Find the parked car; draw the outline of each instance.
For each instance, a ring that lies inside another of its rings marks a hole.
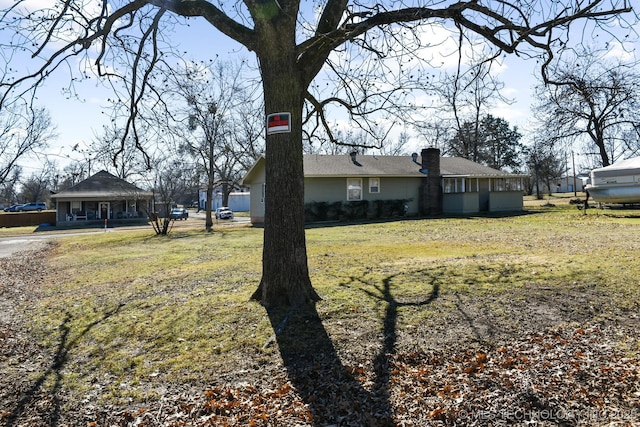
[[[33,203],[27,203],[22,205],[17,208],[17,211],[21,212],[28,211],[41,211],[46,209],[46,204],[42,202],[35,202]]]
[[[8,207],[6,207],[2,210],[5,212],[17,212],[19,207],[23,205],[20,204],[15,204]]]
[[[220,207],[216,209],[215,214],[215,218],[218,219],[233,219],[234,214],[232,210],[228,207]]]
[[[186,220],[188,217],[188,213],[187,209],[181,208],[173,208],[169,216],[171,220],[172,219],[176,220],[177,219],[182,220]]]

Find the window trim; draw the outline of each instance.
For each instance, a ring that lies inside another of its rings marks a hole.
[[[372,177],[368,179],[369,183],[369,193],[372,194],[378,194],[382,191],[380,189],[381,179],[377,177]],[[378,184],[374,186],[373,186],[371,182],[375,182]],[[375,190],[377,191],[373,191],[373,188],[377,189]]]
[[[475,177],[450,177],[448,178],[443,178],[443,193],[446,194],[479,193],[479,178]]]
[[[359,201],[363,200],[362,178],[347,178],[346,183],[346,195],[347,201]],[[356,190],[355,186],[354,189],[350,188],[350,184],[354,182],[358,182],[359,197],[357,198],[352,198],[350,192]]]
[[[524,186],[523,181],[521,177],[503,177],[498,178],[492,178],[490,185],[490,192],[505,192],[524,191]]]
[[[70,201],[70,209],[71,213],[76,213],[74,212],[82,211],[82,201],[78,201],[74,200],[72,201]]]

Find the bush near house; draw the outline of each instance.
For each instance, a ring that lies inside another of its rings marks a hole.
[[[357,220],[372,219],[379,219],[400,217],[405,215],[404,205],[411,200],[404,199],[395,199],[393,200],[385,200],[338,202],[329,203],[327,202],[313,202],[305,204],[305,221],[309,222]]]

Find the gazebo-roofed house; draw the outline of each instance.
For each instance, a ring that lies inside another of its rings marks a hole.
[[[142,189],[103,170],[67,189],[51,196],[56,206],[56,221],[58,225],[71,224],[77,221],[97,221],[110,220],[119,221],[139,218],[145,220],[148,216],[148,212],[153,212],[153,193]]]

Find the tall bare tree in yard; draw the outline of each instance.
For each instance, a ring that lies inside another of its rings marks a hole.
[[[595,150],[601,162],[601,166],[608,166],[620,157],[637,155],[640,146],[640,75],[636,70],[638,65],[631,63],[625,64],[608,61],[596,52],[588,50],[581,53],[571,60],[566,60],[548,69],[546,84],[538,86],[538,97],[540,101],[536,111],[543,124],[551,144],[561,141],[569,142],[584,142],[587,152]]]
[[[189,171],[182,162],[180,158],[170,157],[159,157],[154,160],[155,168],[153,172],[153,180],[154,196],[156,200],[156,212],[148,212],[149,220],[157,235],[168,235],[172,228],[174,222],[170,217],[170,212],[185,191],[185,177],[188,181]]]
[[[20,180],[21,180],[22,171],[22,167],[17,167],[12,170],[10,175],[0,185],[0,198],[6,205],[10,205],[15,204],[18,200],[18,193],[17,195]]]
[[[410,2],[351,2],[347,0],[329,0],[310,3],[297,0],[246,0],[242,2],[211,2],[203,0],[135,0],[104,3],[104,7],[86,8],[80,0],[57,1],[51,8],[34,11],[21,9],[22,2],[14,3],[3,14],[11,24],[2,27],[21,36],[9,39],[38,58],[44,55],[48,58],[33,72],[2,83],[3,93],[19,90],[26,83],[40,84],[52,70],[71,57],[89,55],[99,75],[109,78],[126,70],[119,66],[107,67],[107,61],[128,57],[127,101],[131,115],[125,126],[125,136],[136,133],[136,114],[154,96],[161,102],[152,71],[155,67],[170,66],[162,51],[169,43],[166,27],[184,22],[180,17],[199,17],[256,55],[262,80],[265,114],[290,113],[289,132],[268,134],[266,138],[266,181],[263,261],[262,278],[253,297],[268,306],[301,306],[320,299],[310,282],[304,228],[304,193],[302,151],[303,122],[309,122],[303,111],[320,118],[317,122],[325,126],[329,105],[344,106],[356,119],[398,103],[408,88],[421,86],[414,81],[420,74],[405,71],[412,62],[419,62],[429,45],[425,30],[434,27],[450,30],[459,44],[482,38],[496,57],[504,53],[543,57],[543,61],[550,60],[559,47],[568,45],[569,26],[589,20],[600,26],[614,26],[619,15],[631,11],[630,0],[538,1],[515,0],[511,2],[418,0]],[[335,73],[337,90],[323,92],[320,88],[334,82],[321,79],[326,73]],[[53,41],[64,45],[51,53],[48,49]]]
[[[250,119],[260,114],[250,107],[255,107],[251,94],[251,83],[245,76],[247,69],[245,62],[234,63],[217,60],[208,63],[187,61],[178,69],[173,70],[166,76],[167,86],[165,93],[166,107],[166,114],[173,119],[169,129],[174,135],[178,152],[189,156],[195,160],[194,168],[201,172],[206,180],[205,226],[208,231],[213,227],[212,209],[213,193],[216,182],[221,185],[225,203],[235,183],[240,180],[240,169],[244,165],[245,172],[257,157],[250,154],[256,143],[256,135],[252,126],[256,122]],[[246,161],[247,155],[252,160]]]
[[[482,131],[482,120],[494,103],[500,101],[507,104],[513,102],[500,94],[505,84],[495,78],[492,73],[491,62],[485,62],[489,59],[481,60],[479,64],[473,67],[473,61],[470,67],[463,69],[463,58],[459,55],[456,73],[452,75],[445,75],[441,82],[434,84],[434,92],[440,101],[441,114],[438,115],[438,120],[448,122],[451,130],[455,133],[444,148],[445,153],[464,158],[477,162],[481,162],[482,152],[481,142],[483,138]]]

